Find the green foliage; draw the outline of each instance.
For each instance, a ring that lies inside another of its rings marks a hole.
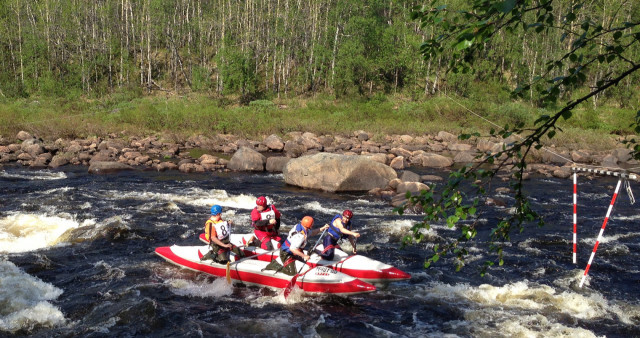
[[[509,161],[513,161],[517,170],[513,175],[511,185],[514,191],[513,213],[498,222],[491,232],[489,251],[495,253],[494,259],[486,262],[481,274],[496,263],[503,265],[503,245],[510,240],[514,231],[522,232],[528,224],[544,225],[543,221],[530,204],[523,190],[522,178],[528,156],[532,149],[541,149],[544,141],[555,137],[562,126],[576,120],[574,110],[590,100],[606,94],[608,89],[630,79],[640,67],[636,60],[640,41],[640,22],[630,22],[621,12],[640,13],[640,5],[621,2],[606,5],[611,12],[596,8],[598,3],[582,1],[560,1],[514,0],[494,1],[478,0],[462,3],[456,1],[445,3],[435,0],[423,7],[416,7],[412,15],[422,26],[431,28],[435,33],[421,45],[420,50],[426,59],[432,61],[446,57],[451,80],[456,91],[466,96],[470,91],[464,81],[471,73],[479,79],[491,71],[483,61],[490,57],[500,58],[503,64],[512,54],[503,48],[501,53],[488,52],[488,48],[504,46],[502,42],[509,41],[525,54],[532,44],[529,74],[524,73],[521,64],[510,58],[509,71],[526,75],[517,79],[518,84],[512,92],[512,97],[534,101],[539,106],[554,110],[552,114],[535,115],[521,104],[501,104],[495,112],[503,117],[504,127],[498,130],[490,130],[489,135],[506,139],[514,135],[520,135],[517,141],[510,143],[496,154],[483,155],[479,164],[462,168],[459,172],[453,173],[447,183],[438,192],[441,196],[437,200],[430,195],[414,200],[425,209],[425,218],[414,227],[414,236],[405,239],[405,243],[422,240],[420,229],[429,228],[430,223],[444,219],[450,227],[458,226],[461,236],[452,243],[439,247],[424,266],[429,266],[446,254],[457,253],[457,269],[463,264],[466,253],[460,250],[459,245],[475,237],[474,227],[460,221],[474,213],[460,208],[459,197],[451,192],[456,191],[461,197],[472,196],[473,206],[477,205],[492,177]],[[586,128],[598,129],[603,127],[600,116],[593,109],[582,110],[578,124]],[[633,138],[627,141],[634,150],[634,156],[640,159],[640,147]],[[540,51],[550,54],[536,70],[536,57]],[[459,187],[462,180],[474,182],[471,191],[460,191]],[[640,111],[630,126],[640,132]],[[484,164],[494,164],[496,169],[488,171],[481,169]],[[469,138],[473,134],[462,134],[461,139]],[[565,48],[553,49],[555,43]],[[594,20],[594,13],[602,16]],[[472,136],[481,137],[476,131]]]
[[[496,102],[507,103],[512,87],[520,88],[513,94],[539,107],[552,107],[555,103],[577,99],[584,88],[612,80],[640,51],[640,45],[632,43],[638,33],[633,18],[640,16],[640,6],[634,1],[610,0],[605,7],[602,2],[542,1],[475,1],[451,0],[431,2],[429,15],[422,15],[429,7],[412,9],[423,2],[382,0],[313,2],[263,2],[191,1],[169,2],[156,0],[139,2],[108,0],[97,2],[38,0],[0,2],[0,96],[14,98],[32,95],[70,98],[83,96],[98,99],[124,89],[135,89],[148,94],[201,92],[246,104],[256,99],[331,94],[338,98],[372,97],[378,93],[407,95],[416,100],[443,93],[483,101],[490,95]],[[640,76],[632,75],[623,85],[609,88],[598,96],[596,102],[633,110],[639,103],[634,85]],[[435,56],[428,61],[416,58],[420,51]],[[421,21],[407,21],[411,14]],[[599,48],[587,48],[595,40]]]
[[[205,91],[211,89],[211,72],[206,68],[198,65],[193,67],[192,71],[191,84],[191,89],[194,91]]]

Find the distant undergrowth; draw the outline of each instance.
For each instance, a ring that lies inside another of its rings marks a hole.
[[[178,139],[200,134],[205,136],[220,133],[255,138],[275,133],[281,135],[294,131],[307,131],[319,134],[349,134],[357,130],[365,130],[378,139],[390,134],[425,135],[444,130],[454,133],[475,131],[486,133],[491,129],[522,122],[530,126],[539,115],[552,113],[523,102],[499,100],[499,103],[471,98],[440,96],[417,100],[398,95],[392,96],[376,95],[369,99],[340,100],[327,96],[252,101],[247,105],[238,105],[227,99],[212,98],[205,95],[171,96],[167,97],[153,96],[148,97],[120,94],[98,100],[54,98],[29,98],[0,101],[0,135],[10,140],[22,129],[46,139],[91,137],[123,132],[130,135],[169,134]],[[635,115],[632,109],[606,107],[595,111],[586,106],[575,110],[572,119],[560,122],[559,126],[568,130],[567,135],[554,138],[555,145],[588,148],[601,148],[603,137],[611,139],[611,134],[623,135],[632,133],[628,126]],[[574,140],[579,135],[584,141]]]

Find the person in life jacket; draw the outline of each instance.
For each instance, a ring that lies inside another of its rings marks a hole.
[[[223,221],[221,215],[222,207],[218,205],[211,206],[211,215],[205,224],[205,236],[210,245],[210,251],[201,258],[201,260],[212,259],[218,263],[225,264],[229,261],[230,251],[240,257],[244,257],[244,252],[237,247],[230,243],[230,226],[233,221]]]
[[[332,221],[329,223],[328,236],[325,237],[323,241],[324,250],[320,254],[323,259],[328,260],[333,260],[335,251],[336,248],[340,248],[338,241],[341,239],[348,238],[352,246],[352,252],[355,256],[357,252],[356,247],[356,240],[354,239],[361,237],[358,232],[351,231],[352,226],[351,221],[354,213],[350,210],[344,210],[342,214],[339,214],[333,217]]]
[[[252,226],[254,229],[254,234],[259,242],[254,245],[258,246],[259,245],[262,249],[271,250],[275,249],[271,242],[272,239],[280,242],[281,238],[279,235],[280,221],[281,215],[274,205],[268,206],[266,198],[264,196],[260,196],[256,201],[256,206],[251,213]]]
[[[306,215],[301,221],[289,231],[287,239],[285,240],[280,249],[280,260],[284,263],[281,265],[275,259],[264,269],[280,271],[292,276],[297,274],[294,262],[297,260],[304,262],[306,262],[310,257],[303,251],[306,246],[308,237],[313,236],[328,228],[328,225],[312,230],[314,221],[312,217]]]

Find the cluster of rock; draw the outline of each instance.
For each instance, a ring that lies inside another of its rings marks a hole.
[[[412,136],[408,135],[398,135],[388,136],[382,141],[371,140],[366,132],[358,131],[349,136],[331,135],[318,136],[312,133],[291,132],[282,137],[275,135],[266,136],[262,141],[247,140],[233,135],[196,136],[182,142],[165,141],[153,136],[144,138],[119,136],[114,134],[102,138],[44,141],[22,130],[17,134],[15,143],[0,141],[0,163],[17,162],[26,166],[41,168],[56,168],[68,164],[89,166],[89,172],[97,173],[136,168],[162,171],[167,170],[178,170],[184,172],[203,172],[224,170],[285,172],[285,180],[290,184],[329,191],[367,191],[382,195],[425,188],[418,184],[406,185],[407,179],[400,179],[390,174],[391,168],[401,171],[410,166],[441,168],[480,161],[479,154],[494,153],[502,150],[508,140],[471,139],[461,143],[455,135],[442,131],[435,135]],[[571,151],[556,149],[535,151],[532,157],[535,162],[528,165],[528,170],[556,177],[569,177],[571,162],[610,167],[614,167],[621,163],[635,164],[627,148],[620,148],[607,153],[582,150]],[[331,181],[330,174],[344,176],[344,181]],[[302,157],[308,158],[303,162],[289,162]],[[194,148],[203,155],[194,158]],[[413,177],[415,184],[425,180]],[[339,158],[330,154],[337,154],[347,156]],[[318,157],[307,156],[315,154],[325,154]]]

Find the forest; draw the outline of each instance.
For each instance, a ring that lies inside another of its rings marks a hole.
[[[426,3],[418,1],[390,0],[297,1],[293,0],[96,0],[8,0],[0,2],[0,98],[8,99],[33,96],[98,98],[117,92],[126,91],[141,96],[158,92],[175,93],[200,93],[214,97],[234,96],[243,104],[260,99],[291,98],[327,94],[335,98],[372,97],[376,95],[401,94],[414,100],[420,100],[444,93],[483,100],[486,95],[506,95],[521,82],[529,81],[542,72],[547,61],[556,59],[568,51],[576,37],[562,29],[546,29],[541,33],[529,27],[518,27],[516,34],[502,34],[487,45],[471,73],[447,73],[448,55],[426,60],[420,55],[420,46],[426,40],[442,34],[439,27],[424,25],[411,18],[411,12]],[[584,1],[574,21],[577,25],[586,18],[605,27],[635,20],[640,17],[640,3],[626,0]],[[590,103],[596,109],[603,101],[617,107],[633,108],[638,105],[637,97],[639,74],[633,74],[618,85],[593,98]],[[623,65],[619,59],[590,68],[582,86],[564,88],[563,97],[568,97],[595,84]],[[574,1],[552,1],[559,22]],[[450,8],[466,8],[466,0],[440,1]],[[536,92],[532,91],[524,96],[533,106],[537,104]],[[634,55],[639,55],[639,45],[629,46]]]

